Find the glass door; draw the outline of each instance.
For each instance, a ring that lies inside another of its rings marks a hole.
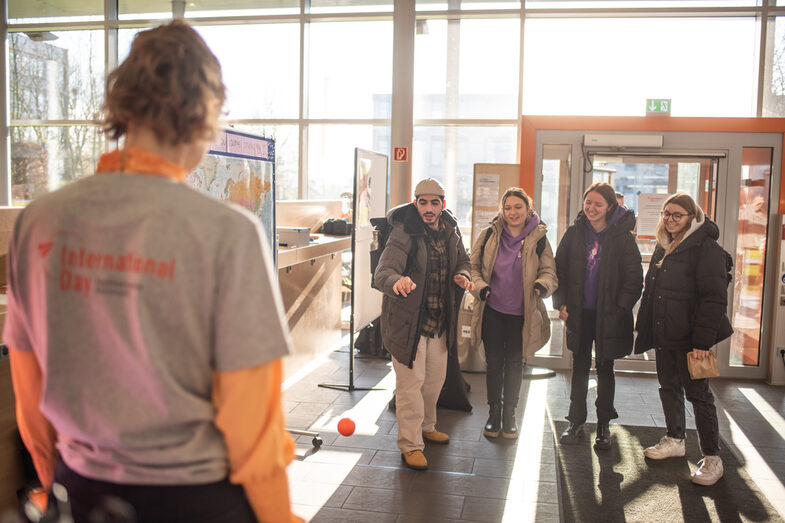
[[[592,131],[539,129],[536,133],[534,192],[535,207],[549,228],[548,237],[555,250],[562,235],[582,208],[582,193],[594,181],[610,182],[624,198],[624,204],[637,213],[636,240],[640,249],[645,273],[656,243],[651,227],[656,225],[659,210],[657,199],[679,191],[690,194],[720,229],[719,243],[734,257],[735,271],[728,295],[728,313],[735,331],[733,336],[717,346],[721,375],[731,377],[764,378],[767,370],[771,300],[774,293],[769,290],[775,269],[766,248],[773,241],[772,218],[781,181],[775,175],[781,168],[782,134],[768,133],[663,132],[663,147],[634,149],[627,147],[585,149],[582,136]],[[552,340],[528,362],[554,369],[571,368],[571,353],[564,345],[564,325],[552,310]],[[655,371],[654,353],[650,352],[642,355],[633,355],[617,362],[616,369],[634,371]]]
[[[663,156],[644,153],[636,155],[614,153],[597,150],[590,155],[593,168],[591,173],[587,173],[586,186],[600,181],[610,183],[621,196],[621,203],[635,213],[638,223],[635,231],[636,241],[641,253],[643,274],[647,271],[652,254],[656,245],[655,227],[658,221],[661,201],[669,195],[678,192],[687,193],[695,200],[710,219],[715,220],[717,180],[720,160],[726,156]],[[623,370],[656,371],[654,361],[656,352],[652,349],[643,354],[634,354],[616,362],[616,369]],[[639,302],[633,308],[633,314],[637,316]]]

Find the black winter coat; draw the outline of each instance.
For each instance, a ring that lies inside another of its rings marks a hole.
[[[628,211],[606,231],[602,246],[598,279],[598,294],[596,324],[595,355],[598,360],[618,359],[630,354],[633,347],[633,320],[632,309],[640,296],[643,285],[643,274],[640,252],[631,233],[635,226],[635,217],[633,211]],[[585,233],[587,221],[582,211],[565,233],[558,246],[555,258],[559,287],[553,295],[553,307],[558,310],[562,305],[567,305],[566,338],[568,349],[574,352],[579,351],[584,293],[584,284],[586,265]]]
[[[636,328],[638,335],[635,345],[635,353],[642,353],[654,347],[690,351],[694,348],[705,350],[730,336],[733,331],[727,315],[727,290],[729,282],[728,274],[730,261],[729,256],[716,241],[719,236],[719,229],[715,223],[707,219],[705,223],[682,241],[671,254],[666,257],[659,269],[655,266],[663,258],[665,251],[659,244],[655,249],[646,275],[645,288],[637,318]]]
[[[426,227],[414,204],[408,203],[391,209],[386,216],[392,228],[374,275],[375,286],[383,292],[382,310],[380,328],[384,346],[398,362],[405,364],[411,368],[416,357],[426,284],[430,270],[430,248],[426,238]],[[457,355],[457,318],[464,290],[453,282],[454,275],[461,274],[471,280],[471,267],[469,258],[463,245],[460,231],[456,218],[448,209],[440,213],[447,244],[448,272],[446,300],[447,318],[446,342],[449,354]],[[415,289],[405,297],[397,295],[392,291],[394,284],[403,276],[409,276],[416,285]]]

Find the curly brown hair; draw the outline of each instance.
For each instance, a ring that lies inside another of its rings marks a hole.
[[[161,141],[171,145],[193,142],[200,139],[212,139],[217,129],[217,118],[225,100],[225,87],[222,81],[220,64],[198,33],[183,21],[176,21],[136,34],[128,58],[107,77],[103,127],[110,138],[116,140],[125,135],[131,123],[149,127]]]

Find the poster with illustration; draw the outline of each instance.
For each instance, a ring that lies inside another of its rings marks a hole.
[[[205,192],[220,200],[234,203],[253,213],[259,220],[263,227],[271,248],[271,253],[275,253],[275,192],[274,188],[275,156],[274,140],[247,133],[222,128],[199,166],[186,177],[186,184]]]

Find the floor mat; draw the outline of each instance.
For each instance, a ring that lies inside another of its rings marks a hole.
[[[691,474],[698,468],[696,462],[701,458],[696,430],[687,431],[686,457],[657,461],[645,459],[643,449],[658,442],[664,434],[663,428],[611,424],[612,448],[604,451],[593,450],[595,424],[585,424],[586,434],[578,444],[562,446],[557,437],[568,426],[567,422],[555,422],[557,438],[555,442],[564,522],[611,521],[674,521],[783,521],[734,456],[726,448],[721,451],[725,472],[724,476],[715,486],[707,487],[693,484],[690,480]]]

